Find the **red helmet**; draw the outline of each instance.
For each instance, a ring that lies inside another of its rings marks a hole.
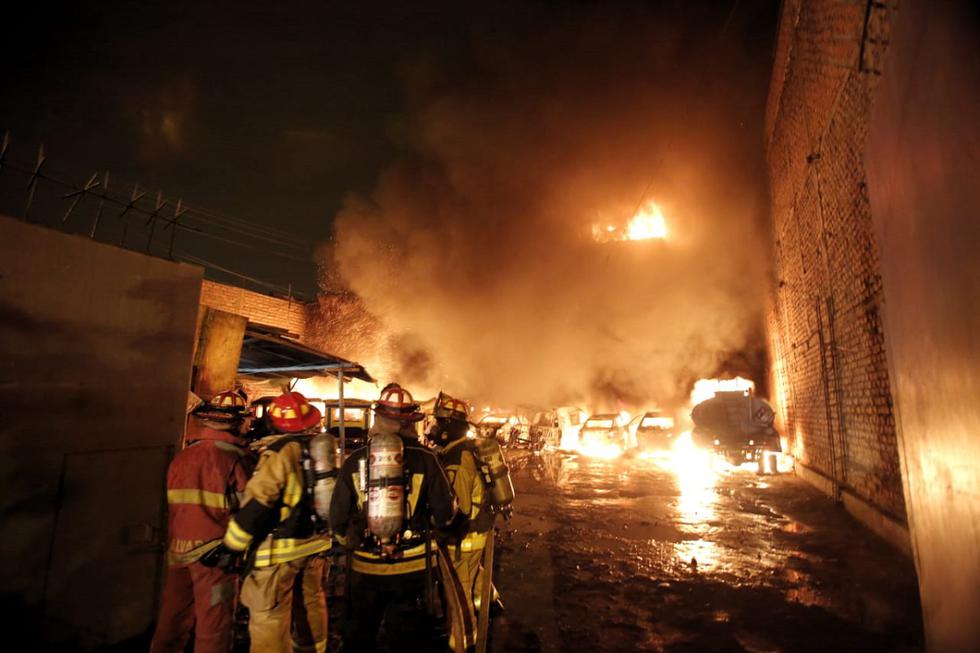
[[[380,396],[375,405],[375,412],[385,417],[404,422],[413,422],[422,419],[423,415],[420,411],[420,407],[409,392],[396,383],[390,383],[381,390]]]
[[[442,418],[461,421],[466,421],[469,413],[469,408],[465,401],[457,399],[440,392],[440,394],[436,401],[433,413],[436,418]]]
[[[267,409],[268,418],[275,429],[282,433],[297,433],[308,430],[320,423],[321,415],[318,409],[309,403],[307,399],[299,392],[289,392],[276,397]]]
[[[195,416],[208,421],[232,423],[239,420],[248,409],[247,403],[239,392],[232,390],[226,390],[216,394],[208,401],[199,405],[193,412]]]

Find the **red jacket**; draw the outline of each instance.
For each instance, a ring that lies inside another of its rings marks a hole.
[[[182,566],[193,562],[218,545],[223,537],[232,514],[238,507],[251,471],[252,461],[244,441],[230,433],[202,427],[196,435],[196,439],[176,455],[169,467],[167,477],[167,495],[169,511],[169,536],[168,561],[171,566]]]

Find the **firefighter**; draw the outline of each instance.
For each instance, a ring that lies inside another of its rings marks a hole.
[[[239,580],[236,574],[206,566],[200,560],[219,547],[232,513],[237,507],[251,470],[251,459],[242,434],[249,427],[245,400],[236,392],[225,390],[192,411],[193,420],[188,446],[178,453],[170,464],[167,475],[167,497],[169,509],[168,570],[159,618],[150,649],[151,653],[181,652],[194,630],[194,650],[200,653],[227,653],[232,647],[234,617]]]
[[[469,410],[465,402],[440,393],[434,409],[436,424],[432,434],[439,451],[439,456],[457,498],[460,513],[450,529],[445,532],[440,547],[445,577],[444,582],[450,620],[450,645],[455,650],[465,650],[475,645],[477,637],[477,615],[483,582],[489,582],[489,578],[485,578],[482,564],[488,533],[493,525],[490,498],[480,468],[479,453],[474,441],[466,437],[469,426],[467,419]]]
[[[241,601],[249,610],[249,634],[252,652],[326,651],[328,618],[323,583],[328,564],[325,552],[333,545],[324,523],[318,521],[303,465],[310,453],[309,441],[320,429],[320,412],[299,392],[288,392],[274,399],[267,407],[267,421],[279,437],[268,437],[254,474],[246,485],[244,505],[230,522],[224,535],[222,565],[228,567],[244,565],[248,573],[242,585]]]
[[[375,650],[376,636],[383,621],[389,640],[412,650],[424,650],[433,637],[431,614],[433,596],[432,581],[435,565],[433,528],[446,528],[456,513],[455,500],[449,483],[435,456],[419,443],[415,425],[422,417],[419,406],[408,391],[393,382],[383,389],[375,406],[375,418],[369,434],[368,445],[355,451],[341,467],[330,509],[330,522],[335,538],[350,551],[350,613],[344,627],[343,650],[360,653]],[[428,618],[422,611],[430,608]]]

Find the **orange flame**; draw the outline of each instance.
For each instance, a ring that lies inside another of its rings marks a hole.
[[[736,377],[733,379],[701,379],[696,382],[691,394],[691,406],[695,406],[700,403],[714,397],[717,392],[737,391],[741,391],[745,392],[754,389],[755,383],[751,380],[740,377]]]
[[[592,235],[596,241],[602,243],[614,241],[632,241],[656,239],[663,240],[668,237],[668,230],[666,220],[660,207],[653,201],[649,201],[641,207],[625,226],[605,223],[597,223],[592,225]]]
[[[665,218],[659,206],[655,202],[651,201],[642,207],[626,226],[626,240],[666,239],[668,234]]]

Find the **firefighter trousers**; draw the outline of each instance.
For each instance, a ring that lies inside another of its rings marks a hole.
[[[425,600],[426,572],[422,571],[403,574],[383,575],[368,574],[351,571],[350,612],[344,624],[343,653],[369,653],[376,650],[378,635],[383,623],[384,639],[384,650],[409,652],[422,651],[444,651],[445,639],[441,639],[433,619],[426,611]]]
[[[232,648],[234,616],[239,578],[236,574],[228,573],[216,568],[208,568],[198,562],[193,562],[186,566],[169,567],[162,598],[159,618],[150,648],[151,653],[183,653],[192,631],[194,632],[194,653],[228,653]]]
[[[252,651],[264,653],[287,653],[295,651],[325,652],[327,647],[328,619],[324,583],[328,562],[324,556],[315,555],[262,568],[253,569],[243,583],[241,601],[249,610],[249,633]]]
[[[484,549],[457,552],[455,548],[451,546],[447,550],[455,574],[455,578],[443,580],[447,586],[445,591],[456,591],[460,598],[460,614],[449,613],[450,618],[460,619],[461,623],[454,627],[450,626],[450,647],[454,649],[460,648],[464,649],[475,644],[477,636],[477,616],[483,572],[482,563]],[[456,643],[456,635],[457,631],[464,634],[462,643]],[[459,582],[459,588],[449,587],[449,583]]]

